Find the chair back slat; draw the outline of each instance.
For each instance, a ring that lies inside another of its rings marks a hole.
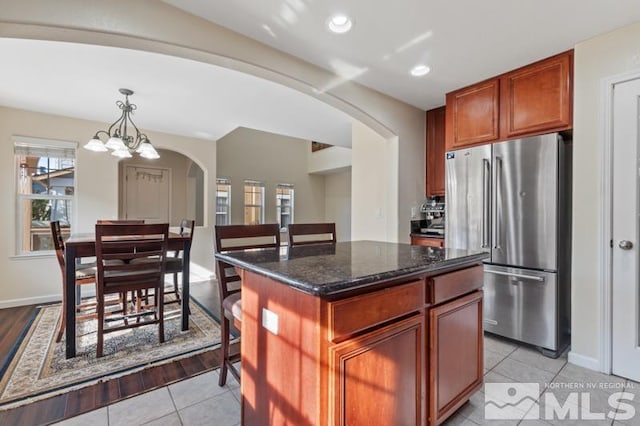
[[[288,224],[288,236],[289,246],[303,245],[308,244],[331,243],[336,244],[336,228],[335,223],[312,223],[308,224]],[[303,239],[296,239],[295,236],[313,236],[313,238]]]
[[[280,248],[280,228],[278,224],[262,224],[260,225],[215,225],[215,246],[216,252],[221,252],[233,250],[244,250],[262,248]],[[219,260],[216,262],[217,268],[217,279],[219,287],[220,297],[221,302],[231,294],[239,290],[236,288],[231,288],[230,284],[240,281],[240,277],[236,274],[233,266],[225,262]]]
[[[96,251],[98,280],[98,293],[103,294],[155,287],[160,288],[164,280],[168,239],[168,224],[100,224],[96,225]]]
[[[143,224],[145,223],[144,219],[98,219],[96,223],[99,224],[113,224],[130,225]]]

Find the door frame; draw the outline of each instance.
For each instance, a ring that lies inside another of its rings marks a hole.
[[[150,166],[134,163],[123,164],[121,172],[122,189],[122,212],[118,213],[126,216],[127,208],[127,199],[128,183],[126,178],[127,176],[127,167],[140,168],[144,168],[165,171],[169,172],[168,173],[168,220],[171,224],[172,212],[172,170],[170,167],[156,166]]]
[[[600,371],[610,375],[612,371],[612,353],[613,349],[612,334],[612,290],[613,286],[612,275],[613,249],[612,245],[613,209],[613,193],[612,189],[613,177],[613,100],[615,85],[638,79],[640,79],[640,70],[611,76],[603,79],[601,85],[602,100],[601,104],[602,144],[601,143],[602,173],[601,187],[603,195],[601,208],[600,231],[600,262],[601,266],[600,321],[601,336],[600,347]]]

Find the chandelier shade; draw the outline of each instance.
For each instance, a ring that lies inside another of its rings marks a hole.
[[[116,104],[122,112],[120,117],[106,130],[99,130],[83,147],[88,150],[96,152],[106,152],[111,151],[111,155],[121,158],[131,158],[133,152],[138,153],[141,157],[149,159],[156,159],[160,157],[147,136],[138,129],[131,117],[137,106],[129,102],[129,96],[134,94],[133,90],[122,88],[118,91],[125,96],[125,102],[117,101]],[[106,143],[101,139],[101,135],[106,139]],[[136,134],[128,134],[133,130]]]

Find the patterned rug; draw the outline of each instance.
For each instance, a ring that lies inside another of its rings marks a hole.
[[[97,320],[78,322],[77,333],[77,356],[72,359],[65,359],[65,338],[59,343],[54,342],[61,309],[61,304],[42,306],[0,381],[0,411],[127,374],[212,349],[220,344],[220,330],[218,322],[203,310],[198,304],[191,300],[190,307],[189,330],[182,333],[181,328],[179,304],[165,305],[165,343],[158,344],[158,325],[151,325],[105,334],[104,357],[97,359],[95,355]]]

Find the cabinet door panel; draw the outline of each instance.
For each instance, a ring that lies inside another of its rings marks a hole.
[[[430,383],[430,397],[429,425],[438,425],[468,400],[471,395],[481,387],[483,380],[483,340],[482,317],[482,291],[478,291],[435,308],[429,310],[430,324],[430,343],[429,360],[431,376]]]
[[[382,419],[385,425],[415,425],[424,424],[423,391],[424,387],[423,364],[425,342],[424,337],[424,314],[420,314],[332,347],[330,357],[332,376],[329,395],[333,395],[333,425],[367,425],[380,424]]]
[[[501,79],[501,103],[502,107],[501,118],[501,138],[505,139],[515,136],[570,128],[572,124],[572,73],[573,57],[570,51],[536,63],[504,75]]]
[[[447,150],[451,150],[481,143],[490,142],[498,139],[499,119],[499,79],[496,78],[447,94],[446,99],[446,132]]]
[[[443,196],[445,193],[445,107],[440,107],[426,112],[426,196]]]

